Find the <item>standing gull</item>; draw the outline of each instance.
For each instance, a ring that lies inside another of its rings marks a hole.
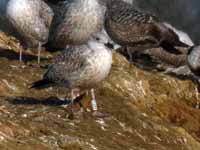
[[[187,63],[190,69],[195,75],[199,76],[200,74],[200,45],[196,45],[196,46],[191,47],[188,54],[187,61],[189,63]]]
[[[144,53],[148,55],[152,58],[154,59],[155,58],[159,60],[163,64],[164,61],[164,64],[172,65],[173,67],[177,67],[188,64],[187,63],[187,56],[188,52],[190,49],[190,47],[184,48],[186,47],[176,47],[176,50],[180,53],[178,54],[171,53],[169,52],[162,49],[164,48],[160,47],[158,48],[152,48],[144,50],[142,53]],[[177,29],[168,23],[164,23],[164,24],[175,32],[179,37],[180,41],[187,44],[187,45],[192,46],[194,45],[193,41],[191,39],[188,34],[182,31]],[[123,54],[125,54],[127,57],[127,51],[123,50],[119,51]],[[159,65],[160,67],[160,64]]]
[[[184,65],[180,66],[177,68],[170,68],[164,73],[179,75],[185,76],[189,76],[193,78],[199,82],[200,84],[200,78],[199,80],[200,72],[200,45],[195,45],[193,46],[188,49],[188,53],[186,55],[186,63]]]
[[[7,7],[6,14],[8,19],[19,34],[18,39],[19,37],[20,41],[28,47],[38,47],[38,63],[40,63],[40,56],[41,46],[47,42],[49,33],[49,29],[53,18],[53,12],[51,9],[44,1],[40,0],[9,0]],[[19,58],[21,62],[22,60],[22,49],[20,49],[20,56]]]
[[[68,46],[66,50],[61,55],[56,58],[54,64],[50,65],[47,71],[44,75],[42,80],[38,81],[33,84],[32,88],[41,89],[47,87],[53,86],[62,87],[66,88],[67,93],[70,93],[70,97],[72,101],[72,105],[75,98],[75,91],[85,92],[89,89],[91,93],[92,101],[91,101],[94,114],[99,114],[97,112],[97,108],[94,91],[93,87],[94,88],[96,84],[106,78],[110,70],[112,62],[112,54],[111,49],[106,46],[109,46],[107,39],[103,36],[105,35],[100,33],[93,35],[87,44],[78,45],[74,45]]]
[[[160,47],[160,46],[168,50],[169,49],[174,49],[174,46],[180,46],[187,47],[188,45],[180,41],[179,38],[175,32],[171,29],[166,26],[155,16],[151,14],[142,12],[137,10],[131,5],[125,2],[118,0],[110,0],[107,5],[108,8],[107,8],[105,20],[105,28],[108,34],[111,38],[113,41],[122,46],[130,47],[134,47],[130,50],[134,50],[138,51],[154,47]]]
[[[60,3],[60,7],[59,5],[54,12],[55,12],[55,17],[54,17],[52,25],[48,44],[47,45],[54,48],[59,49],[64,49],[66,45],[71,44],[83,44],[87,42],[92,34],[99,32],[102,28],[104,20],[105,9],[106,8],[101,5],[100,4],[98,0],[69,0]]]
[[[174,27],[170,24],[166,22],[165,21],[164,25],[171,29],[178,35],[181,42],[185,43],[190,46],[193,46],[194,44],[194,43],[189,35],[185,32]]]

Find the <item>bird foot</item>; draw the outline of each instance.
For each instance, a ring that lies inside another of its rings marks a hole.
[[[169,68],[165,71],[162,73],[167,74],[175,74],[175,75],[179,76],[183,75],[181,76],[188,76],[192,74],[192,73],[188,66],[184,65],[186,66],[181,66],[177,68]]]
[[[68,116],[68,119],[73,120],[79,120],[83,118],[84,118],[84,111],[83,113],[80,109],[80,111],[74,112],[70,112]]]
[[[42,65],[38,64],[31,64],[28,66],[35,68],[42,68]]]
[[[20,61],[18,62],[14,65],[20,68],[25,68],[26,66],[26,64],[22,61]]]
[[[79,109],[75,106],[77,105],[75,105],[71,103],[71,105],[70,103],[67,107],[68,113],[69,111],[68,118],[68,119],[73,120],[79,120],[83,118],[84,118],[86,110],[85,112],[84,108],[81,107],[80,110],[76,110]]]
[[[97,111],[94,111],[92,114],[93,117],[98,118],[107,118],[108,116],[108,114]]]
[[[18,64],[21,65],[25,65],[24,61],[23,60],[19,60]]]

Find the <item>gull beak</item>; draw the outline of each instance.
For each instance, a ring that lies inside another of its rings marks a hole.
[[[104,44],[107,48],[112,49],[114,48],[114,45],[108,42]]]

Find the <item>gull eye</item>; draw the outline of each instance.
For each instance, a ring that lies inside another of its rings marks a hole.
[[[101,39],[97,37],[96,36],[96,40],[99,41]]]

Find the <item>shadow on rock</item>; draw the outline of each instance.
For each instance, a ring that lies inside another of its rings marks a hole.
[[[19,53],[16,52],[8,49],[4,49],[0,48],[0,58],[3,57],[1,58],[6,58],[10,60],[19,60]],[[32,55],[23,53],[23,61],[26,62],[30,61],[37,60],[37,56]],[[42,57],[44,58],[41,58],[42,61],[47,60],[49,59]]]
[[[71,100],[62,100],[56,97],[50,97],[46,99],[38,99],[31,97],[18,97],[14,98],[10,98],[8,99],[9,103],[16,105],[41,105],[56,106],[67,105],[71,104]],[[79,102],[83,99],[84,95],[81,95],[74,100],[74,104],[77,103],[81,103]]]
[[[71,103],[71,101],[69,100],[61,100],[56,97],[50,97],[46,99],[38,99],[31,97],[17,97],[13,99],[9,98],[8,101],[13,104],[16,105],[47,105],[52,106],[67,105]]]

